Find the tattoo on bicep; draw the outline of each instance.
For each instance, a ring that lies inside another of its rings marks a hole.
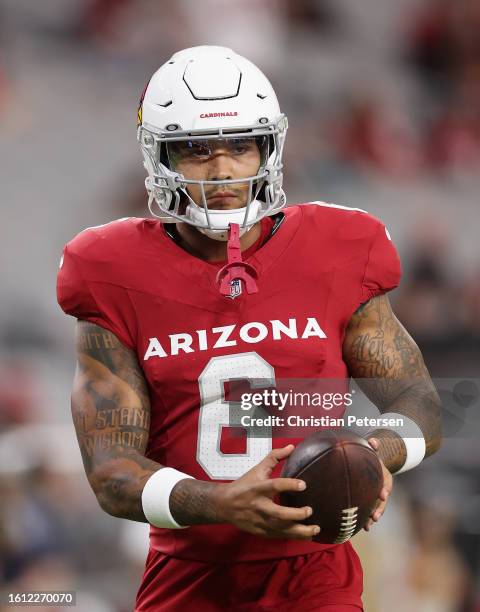
[[[86,351],[98,349],[114,349],[116,344],[113,336],[108,332],[97,332],[84,330],[86,331],[80,331],[78,335],[78,347],[82,350]]]
[[[344,359],[351,374],[368,397],[374,402],[381,412],[389,410],[403,414],[411,418],[419,425],[425,437],[427,446],[427,456],[440,446],[441,433],[440,400],[431,379],[418,346],[395,316],[386,296],[378,296],[365,304],[352,316],[346,331],[344,345]],[[386,436],[382,436],[382,447],[387,446],[384,451],[394,465],[402,455],[401,441],[387,441]]]
[[[366,308],[370,301],[366,301],[361,304],[360,305],[357,309],[354,314],[357,317],[362,317],[364,316],[364,312]]]
[[[362,380],[375,400],[381,405],[390,401],[411,383],[425,378],[428,374],[419,349],[408,333],[394,315],[386,296],[379,296],[366,303],[359,314],[355,313],[351,319],[346,331],[344,346],[344,358],[353,377]]]
[[[111,512],[138,520],[145,520],[139,501],[143,485],[150,475],[159,468],[159,464],[143,456],[147,445],[150,427],[150,403],[147,385],[134,353],[123,345],[113,334],[91,323],[79,320],[76,341],[78,364],[72,396],[72,414],[86,473],[100,500],[107,500],[114,495],[117,502]]]

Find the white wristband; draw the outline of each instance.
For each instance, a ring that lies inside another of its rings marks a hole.
[[[408,417],[399,413],[390,412],[381,414],[381,418],[393,418],[397,419],[401,418],[404,424],[400,426],[390,426],[384,429],[390,429],[399,435],[402,439],[405,445],[406,451],[406,458],[402,467],[394,473],[397,474],[404,472],[413,468],[420,464],[425,457],[426,447],[425,439],[421,430],[417,423]]]
[[[144,487],[141,498],[143,510],[145,515],[150,524],[162,528],[180,529],[188,527],[177,524],[170,511],[169,501],[171,492],[174,487],[180,480],[187,479],[193,479],[193,477],[172,468],[165,467],[158,470],[149,478]]]

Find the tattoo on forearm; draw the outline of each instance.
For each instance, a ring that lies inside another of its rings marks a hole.
[[[343,348],[344,358],[351,376],[355,378],[361,388],[381,412],[393,411],[409,417],[417,423],[425,436],[427,456],[437,450],[441,443],[441,429],[440,400],[428,373],[421,354],[416,344],[395,316],[386,296],[378,296],[363,304],[352,317],[346,330]],[[388,437],[385,432],[380,436],[382,451],[391,466],[404,463],[405,451],[403,442],[394,436]]]
[[[186,479],[178,482],[173,489],[170,496],[170,508],[172,515],[180,525],[188,525],[210,523],[214,523],[218,522],[218,514],[214,503],[212,502],[214,489],[220,485],[215,483],[195,480],[191,479]]]
[[[405,462],[406,454],[405,444],[399,435],[389,430],[383,429],[379,429],[372,432],[369,436],[378,439],[379,443],[379,455],[383,462],[391,472],[395,472],[399,470]]]

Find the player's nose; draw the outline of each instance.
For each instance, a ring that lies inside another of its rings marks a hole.
[[[218,153],[210,160],[209,167],[209,180],[229,180],[233,178],[232,161],[229,155],[222,153]]]

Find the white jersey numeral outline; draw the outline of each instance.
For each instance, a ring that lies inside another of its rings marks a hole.
[[[255,427],[255,435],[252,435],[252,427],[245,427],[247,448],[245,454],[223,453],[220,449],[222,429],[240,420],[240,415],[245,413],[241,408],[240,402],[229,402],[225,400],[224,382],[234,380],[247,380],[252,388],[275,386],[275,375],[273,367],[254,351],[230,355],[212,357],[198,378],[201,401],[198,426],[197,461],[213,480],[235,480],[259,463],[272,449],[272,427]],[[268,416],[263,408],[257,406],[255,416],[261,418]]]

